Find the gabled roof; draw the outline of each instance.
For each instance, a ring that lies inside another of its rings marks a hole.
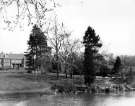
[[[23,59],[24,58],[24,54],[9,54],[8,53],[7,58],[14,59]]]
[[[0,53],[0,58],[4,58],[15,59],[23,59],[24,58],[24,54],[11,54],[13,53],[9,54]]]

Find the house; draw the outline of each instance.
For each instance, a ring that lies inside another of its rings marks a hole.
[[[24,54],[8,54],[8,57],[6,58],[10,59],[11,63],[11,68],[14,68],[12,69],[17,68],[19,69],[20,68],[24,68],[25,66],[25,59]]]
[[[7,54],[3,53],[0,53],[0,69],[15,69],[26,68],[26,59],[25,54],[17,54],[11,53]],[[49,61],[51,54],[51,52],[52,48],[50,47],[46,47],[48,48],[44,47],[41,48],[39,53],[41,53],[39,57],[36,58],[41,58],[41,60],[45,58],[46,62],[50,62]]]
[[[17,68],[18,69],[26,67],[25,66],[25,61],[24,63],[25,59],[24,54],[8,54],[0,53],[0,69],[16,69]]]

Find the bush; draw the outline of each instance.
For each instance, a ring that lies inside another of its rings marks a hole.
[[[107,76],[109,75],[107,74],[111,74],[111,70],[106,66],[104,65],[100,67],[100,70],[99,75],[104,77]]]

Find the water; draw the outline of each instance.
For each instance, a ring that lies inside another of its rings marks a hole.
[[[135,106],[135,92],[131,92],[133,93],[126,93],[122,95],[108,94],[89,95],[87,94],[83,95],[69,96],[71,95],[66,96],[58,95],[57,96],[51,95],[27,95],[20,97],[22,96],[17,97],[17,95],[9,98],[1,98],[0,102],[0,106]]]

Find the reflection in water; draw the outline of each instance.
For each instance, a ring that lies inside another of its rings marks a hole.
[[[135,97],[134,93],[130,93],[133,95],[129,95],[129,93],[127,94],[122,96],[116,95],[83,95],[71,97],[72,96],[59,96],[49,95],[39,96],[35,96],[35,98],[28,98],[25,100],[21,98],[20,100],[12,100],[8,101],[8,100],[5,101],[1,100],[0,102],[0,106],[135,106]]]
[[[22,101],[17,103],[13,106],[27,106],[27,102],[26,101]]]
[[[0,106],[27,106],[27,102],[25,101],[18,102],[10,101],[1,101],[0,104]]]
[[[129,98],[131,99],[127,98],[121,98],[123,99],[115,100],[117,99],[112,100],[108,99],[106,102],[106,105],[105,106],[135,106],[135,98]],[[109,104],[110,105],[108,105],[108,104]]]

